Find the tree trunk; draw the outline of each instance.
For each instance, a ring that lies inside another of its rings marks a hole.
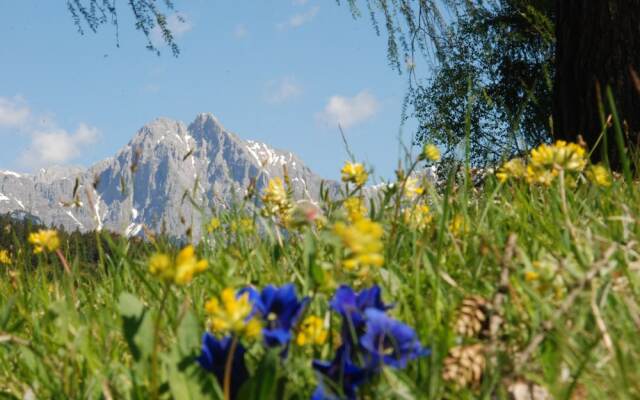
[[[610,110],[606,103],[606,86],[611,87],[619,114],[626,134],[625,143],[628,147],[636,148],[640,137],[640,83],[634,80],[634,71],[640,76],[640,0],[556,0],[556,70],[553,105],[554,135],[557,139],[576,141],[581,134],[591,150],[595,146],[603,126],[600,115],[598,98],[600,97],[608,115]],[[620,169],[621,159],[616,147],[613,130],[609,129],[604,139],[593,153],[594,161],[609,161],[613,169]]]

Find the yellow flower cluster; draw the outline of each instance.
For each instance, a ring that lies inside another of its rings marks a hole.
[[[562,140],[558,140],[553,145],[543,144],[539,146],[531,151],[531,165],[533,168],[542,167],[552,167],[555,169],[562,169],[570,171],[582,171],[586,165],[587,161],[585,148],[575,143],[568,143]]]
[[[9,252],[6,250],[0,250],[0,264],[3,265],[10,265],[12,262]]]
[[[599,186],[606,187],[611,186],[612,182],[611,174],[607,168],[601,165],[591,165],[586,172],[586,177],[592,182]]]
[[[368,178],[368,174],[364,167],[364,165],[360,163],[356,163],[346,162],[341,171],[341,177],[343,182],[348,183],[353,183],[359,186],[363,186],[367,182]]]
[[[34,253],[38,254],[45,251],[52,252],[56,251],[60,246],[60,240],[56,231],[54,230],[40,230],[30,234],[28,240],[34,247]]]
[[[149,272],[168,283],[174,283],[178,285],[184,285],[190,283],[195,275],[203,271],[207,268],[208,264],[206,260],[198,260],[195,254],[195,249],[190,244],[180,251],[174,261],[169,255],[162,253],[155,253],[149,260]]]
[[[548,255],[543,255],[539,260],[533,261],[530,265],[526,264],[523,273],[524,280],[541,294],[552,294],[555,299],[561,299],[566,289],[566,284],[560,269],[561,262]],[[574,264],[571,259],[561,260],[568,265]]]
[[[324,324],[322,319],[316,316],[309,316],[301,323],[299,332],[296,338],[296,342],[298,346],[315,345],[322,345],[326,342],[328,335],[328,331],[324,328]]]
[[[261,198],[264,205],[263,210],[263,214],[266,216],[278,216],[282,222],[285,223],[289,220],[292,207],[288,194],[284,186],[282,179],[278,177],[270,179],[267,186],[264,190]]]
[[[249,218],[242,218],[239,220],[232,220],[229,226],[230,231],[234,233],[247,234],[252,233],[255,227],[253,219]]]
[[[428,144],[424,146],[423,153],[425,158],[431,161],[437,162],[441,159],[441,155],[440,151],[435,145],[431,144]]]
[[[405,224],[409,226],[410,228],[421,231],[427,228],[427,227],[431,222],[433,217],[428,206],[423,204],[416,204],[411,207],[404,210],[404,214],[403,215]]]
[[[500,168],[496,174],[497,179],[502,183],[509,179],[524,179],[530,184],[536,184],[549,185],[560,175],[561,170],[567,174],[583,172],[588,162],[585,148],[575,143],[569,143],[563,140],[559,140],[552,144],[543,144],[532,150],[531,150],[529,157],[527,166],[522,158],[515,158],[507,162]],[[600,177],[602,177],[602,171],[599,171]]]
[[[379,267],[383,265],[384,261],[384,257],[381,253],[383,249],[383,244],[381,240],[384,232],[381,225],[367,218],[363,218],[349,225],[339,222],[334,225],[334,232],[340,238],[348,253],[348,257],[343,264],[346,268],[351,270],[371,266]]]
[[[209,233],[213,233],[215,231],[220,228],[221,224],[221,220],[215,217],[212,217],[207,225],[207,230]]]
[[[223,335],[227,333],[252,338],[260,337],[262,327],[260,321],[254,317],[249,318],[253,308],[253,306],[249,299],[249,292],[237,297],[235,289],[230,288],[225,288],[221,294],[220,299],[214,298],[210,299],[205,305],[205,310],[209,317],[209,326],[212,332]]]
[[[550,185],[558,175],[560,171],[573,172],[581,172],[587,165],[586,150],[580,145],[559,140],[552,145],[543,144],[532,150],[530,156],[530,161],[527,167],[527,181],[530,183],[537,183],[545,185]]]
[[[468,233],[469,231],[469,227],[467,222],[462,214],[455,214],[452,219],[449,225],[449,230],[454,236],[459,237]]]
[[[523,159],[521,158],[513,158],[505,163],[496,173],[496,178],[502,183],[510,179],[515,179],[517,180],[525,178],[527,174],[527,168]]]
[[[404,195],[411,200],[412,200],[420,196],[424,193],[424,189],[421,185],[419,179],[415,177],[408,177],[404,185]]]
[[[350,222],[355,222],[365,217],[367,213],[367,209],[362,199],[358,197],[349,197],[344,201],[343,205],[347,213],[347,217]]]

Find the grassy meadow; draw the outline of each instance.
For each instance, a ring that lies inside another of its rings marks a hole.
[[[293,200],[286,179],[273,179],[261,193],[250,193],[232,209],[207,215],[206,235],[188,244],[149,235],[144,243],[96,232],[97,262],[85,262],[72,239],[43,231],[21,236],[4,226],[0,234],[11,238],[11,244],[0,250],[0,398],[17,399],[168,399],[344,399],[634,399],[640,397],[640,238],[638,185],[590,163],[579,145],[560,143],[535,148],[528,157],[511,161],[480,179],[464,168],[435,185],[410,172],[439,159],[437,149],[429,147],[391,183],[371,196],[362,194],[368,177],[363,164],[345,163],[341,194],[325,193],[318,204]]]

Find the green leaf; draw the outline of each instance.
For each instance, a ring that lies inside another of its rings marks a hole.
[[[238,395],[238,399],[243,400],[265,400],[275,398],[275,393],[276,389],[279,352],[278,350],[271,350],[265,354],[254,374],[242,387]]]
[[[144,310],[144,306],[140,300],[133,295],[129,293],[123,292],[119,297],[119,310],[120,314],[124,317],[136,317],[140,315]]]
[[[168,383],[172,398],[179,399],[195,400],[216,399],[222,400],[224,396],[213,374],[210,374],[200,368],[198,364],[195,356],[191,356],[181,357],[179,348],[174,348],[167,360]]]
[[[312,279],[315,285],[321,285],[324,280],[324,274],[322,269],[320,265],[316,262],[317,256],[317,249],[316,242],[313,236],[310,232],[307,232],[304,239],[303,258],[305,267]]]
[[[199,321],[192,311],[188,311],[183,318],[178,328],[177,333],[178,348],[183,356],[192,354],[198,350],[200,342],[201,328]]]
[[[408,377],[398,374],[393,370],[389,368],[383,368],[383,374],[393,394],[392,398],[396,399],[411,400],[415,399],[415,386]]]
[[[119,298],[119,310],[122,318],[123,326],[123,332],[133,358],[138,363],[142,361],[147,360],[153,350],[153,326],[150,314],[141,301],[134,296],[128,293],[122,293]]]
[[[8,299],[8,300],[6,304],[0,309],[0,331],[6,331],[7,323],[8,325],[9,318],[14,307],[16,299],[14,295]]]

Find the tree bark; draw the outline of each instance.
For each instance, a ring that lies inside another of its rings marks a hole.
[[[633,70],[640,76],[640,0],[556,0],[556,70],[553,105],[554,138],[576,141],[579,134],[583,137],[590,149],[594,147],[603,128],[598,98],[602,99],[606,116],[611,111],[606,104],[606,86],[611,87],[625,132],[625,144],[631,148],[637,147],[640,136],[640,83],[634,81]],[[613,129],[608,129],[604,139],[593,153],[594,161],[608,161],[614,170],[620,168],[621,156],[616,148]]]

